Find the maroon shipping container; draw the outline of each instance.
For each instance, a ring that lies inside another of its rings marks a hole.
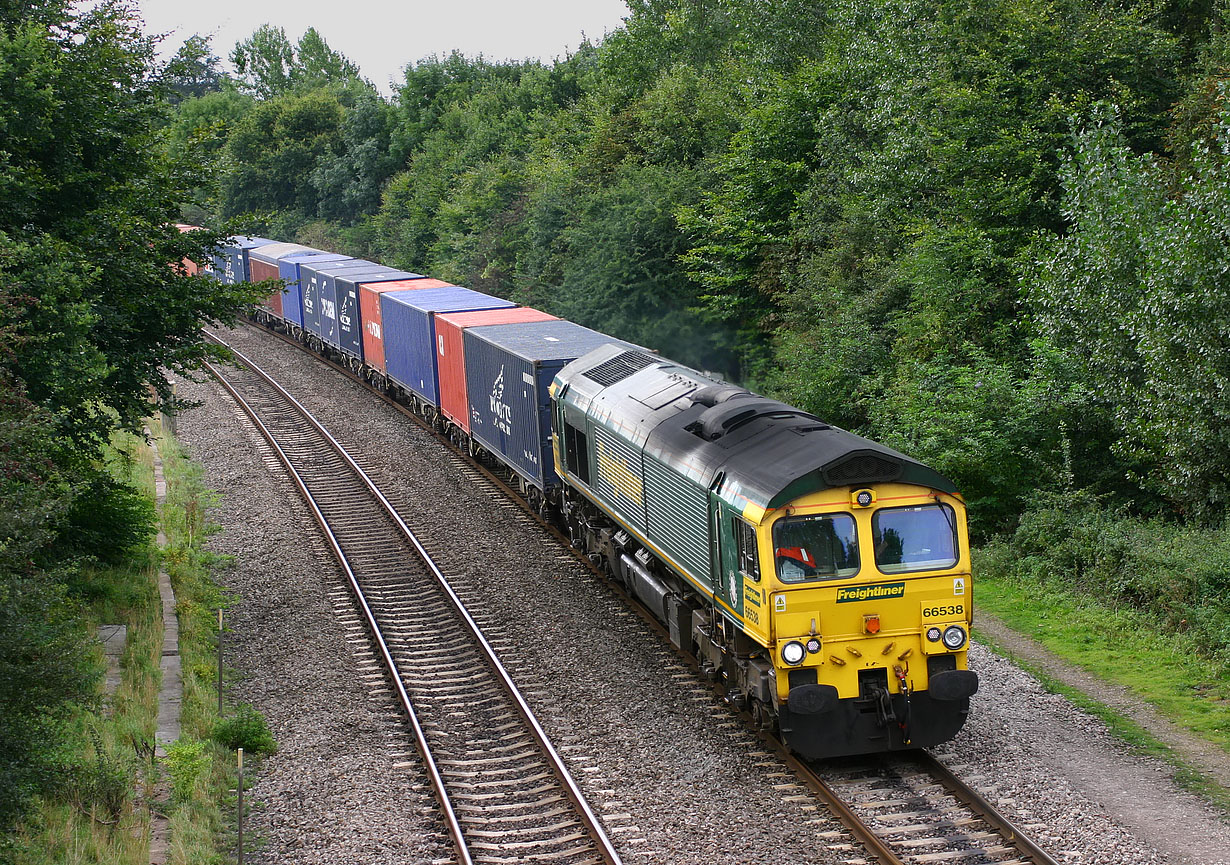
[[[386,371],[380,296],[384,292],[412,289],[424,289],[449,287],[453,285],[434,278],[422,278],[392,282],[363,284],[359,284],[360,318],[363,324],[363,358],[366,365],[381,372]]]
[[[557,320],[556,316],[528,307],[442,314],[435,315],[436,329],[438,374],[440,388],[439,403],[442,413],[468,433],[470,429],[470,414],[466,388],[466,376],[463,343],[463,330],[473,326],[508,324]]]
[[[274,279],[279,278],[278,267],[255,259],[250,259],[250,272],[252,281],[257,282],[267,279]],[[259,306],[270,310],[279,318],[283,318],[283,291],[279,289],[259,302]]]

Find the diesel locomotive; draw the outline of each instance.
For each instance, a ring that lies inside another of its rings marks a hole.
[[[664,624],[674,645],[695,655],[704,670],[722,682],[728,698],[806,759],[932,746],[952,738],[964,723],[979,680],[967,665],[973,591],[965,505],[951,481],[916,460],[787,405],[704,375],[634,345],[473,291],[365,262],[334,262],[337,256],[295,245],[240,239],[214,264],[220,278],[251,279],[247,253],[286,285],[257,310],[257,319],[336,359],[398,396],[472,452],[507,466],[532,505],[567,529],[574,544],[622,584]],[[336,290],[314,284],[325,273],[338,273]]]
[[[824,757],[934,745],[952,738],[962,725],[978,680],[966,664],[972,603],[965,507],[952,482],[913,459],[784,404],[714,380],[651,354],[607,345],[563,368],[552,385],[554,446],[561,486],[557,503],[576,543],[620,580],[668,626],[672,641],[724,680],[730,698],[804,757]]]

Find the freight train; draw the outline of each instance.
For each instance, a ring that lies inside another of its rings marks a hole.
[[[253,312],[258,320],[344,365],[402,401],[473,454],[506,466],[530,505],[568,531],[574,544],[662,621],[674,645],[692,654],[708,674],[722,681],[727,698],[806,759],[932,746],[959,732],[979,682],[966,665],[973,601],[966,509],[951,481],[914,459],[780,402],[701,374],[640,347],[529,308],[435,279],[304,246],[238,237],[211,262],[214,277],[226,281],[278,280],[279,287]]]

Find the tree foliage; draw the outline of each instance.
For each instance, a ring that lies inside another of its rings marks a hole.
[[[93,699],[95,674],[89,643],[68,588],[83,560],[117,557],[149,535],[151,507],[109,481],[98,458],[115,427],[135,428],[156,403],[175,405],[165,371],[184,371],[219,353],[201,340],[200,325],[230,319],[252,298],[248,287],[225,287],[204,276],[188,276],[178,262],[207,260],[222,235],[215,231],[180,232],[175,226],[181,207],[206,180],[187,152],[166,147],[167,106],[185,94],[175,87],[191,77],[180,57],[165,68],[154,61],[154,41],[142,35],[135,10],[119,0],[80,5],[62,0],[0,5],[0,196],[6,205],[0,209],[0,718],[0,825],[8,829],[30,794],[57,790],[56,755],[60,722]],[[210,66],[194,43],[202,69]]]
[[[341,53],[330,48],[318,31],[309,27],[297,43],[292,43],[282,28],[264,24],[234,47],[230,57],[246,89],[258,98],[267,99],[297,91],[305,91],[331,85],[341,85],[360,80],[359,68]]]
[[[1113,423],[1112,450],[1139,473],[1141,480],[1180,511],[1205,520],[1223,515],[1230,500],[1230,286],[1230,114],[1224,115],[1213,139],[1193,145],[1189,173],[1179,178],[1177,195],[1170,191],[1175,180],[1155,157],[1134,155],[1117,117],[1100,110],[1078,136],[1064,169],[1065,211],[1071,230],[1048,241],[1030,296],[1044,338],[1076,363],[1082,398],[1068,405],[1073,426],[1086,417],[1109,416]]]
[[[1226,513],[1219,448],[1222,324],[1216,317],[1220,166],[1203,140],[1221,141],[1222,82],[1229,73],[1224,9],[1212,3],[998,2],[873,0],[633,0],[625,27],[555,63],[497,63],[455,54],[411,63],[392,102],[353,98],[292,145],[268,135],[240,151],[247,130],[235,130],[222,208],[225,213],[274,209],[316,237],[336,237],[348,249],[548,309],[743,381],[937,465],[969,493],[978,530],[1006,529],[1038,490],[1084,487],[1150,513],[1171,512],[1214,520]],[[1071,137],[1102,103],[1115,106],[1114,147],[1090,163],[1092,139]],[[270,112],[293,110],[306,95],[285,86],[268,100]]]

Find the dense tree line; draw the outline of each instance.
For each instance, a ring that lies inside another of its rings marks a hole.
[[[214,352],[200,343],[202,322],[230,318],[248,300],[246,289],[221,287],[205,276],[189,276],[172,262],[204,261],[221,235],[208,231],[182,233],[174,226],[193,189],[210,183],[190,161],[170,157],[165,136],[172,102],[195,99],[217,83],[205,77],[195,91],[175,92],[169,81],[191,77],[183,61],[173,69],[160,67],[133,11],[115,0],[80,5],[61,0],[0,4],[0,371],[0,735],[0,831],[11,827],[33,795],[71,787],[72,756],[62,752],[61,724],[94,701],[97,678],[91,635],[81,629],[82,569],[119,560],[149,541],[153,505],[110,475],[101,460],[114,429],[137,427],[155,404],[175,405],[163,371],[189,369]]]
[[[182,105],[176,126],[192,129],[225,168],[212,205],[218,215],[259,214],[270,231],[383,260],[547,309],[779,395],[829,420],[912,452],[956,478],[971,500],[980,533],[1008,530],[1037,491],[1087,490],[1133,510],[1218,524],[1226,515],[1226,288],[1220,270],[1224,250],[1223,9],[1205,2],[1103,4],[1080,0],[1035,4],[881,0],[633,0],[624,28],[551,64],[447,56],[410,63],[393,99],[384,99],[311,30],[296,50],[280,32],[262,28],[232,54],[243,80]]]

